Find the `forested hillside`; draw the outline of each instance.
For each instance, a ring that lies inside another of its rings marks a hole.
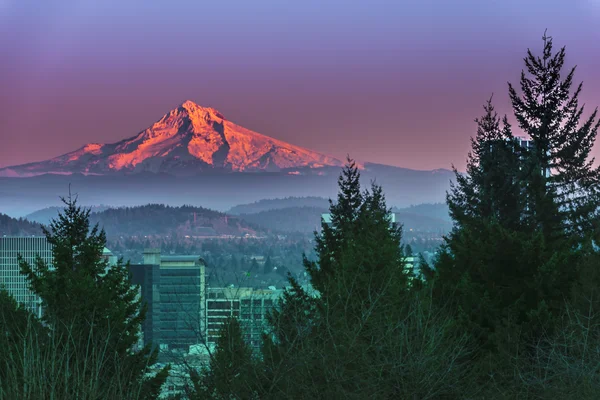
[[[240,218],[268,229],[277,232],[287,232],[312,233],[320,227],[321,219],[321,214],[329,212],[328,208],[314,207],[303,206],[305,207],[293,207],[274,209],[248,214],[240,214]],[[452,224],[448,217],[444,218],[436,216],[442,214],[444,210],[439,207],[431,205],[424,205],[403,209],[395,212],[397,222],[403,225],[409,236],[411,232],[426,232],[443,233],[447,232],[451,229]],[[428,211],[432,215],[426,215]]]
[[[393,208],[393,211],[399,213],[409,213],[411,214],[425,216],[451,222],[451,219],[448,206],[444,203],[426,203],[422,204],[413,205],[403,208]]]
[[[270,230],[282,232],[289,232],[312,233],[320,226],[320,222],[321,214],[329,212],[327,208],[313,207],[304,206],[302,207],[292,207],[262,211],[250,214],[240,214],[240,218],[252,223],[262,226]]]
[[[105,230],[108,236],[137,236],[160,235],[175,235],[173,234],[196,236],[232,235],[255,234],[258,228],[236,217],[230,217],[222,213],[200,207],[185,206],[173,207],[160,204],[150,204],[144,206],[116,208],[97,213],[92,213],[89,220],[93,223],[99,223]]]
[[[322,197],[307,196],[309,197],[289,197],[278,199],[265,199],[249,204],[242,204],[231,208],[227,213],[235,215],[242,214],[254,214],[266,211],[288,208],[298,208],[305,207],[310,208],[329,209],[329,200]]]
[[[27,220],[43,224],[49,224],[51,220],[57,218],[59,213],[63,211],[64,207],[53,206],[55,207],[48,207],[34,212],[25,216]],[[101,205],[99,206],[95,206],[85,207],[91,209],[92,213],[101,212],[110,208],[111,207]]]
[[[40,224],[31,222],[27,220],[21,218],[17,219],[10,217],[4,214],[0,213],[0,236],[6,235],[9,236],[42,235]]]

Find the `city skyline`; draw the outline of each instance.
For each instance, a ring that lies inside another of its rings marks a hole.
[[[483,113],[482,105],[493,94],[497,111],[510,114],[506,81],[517,84],[527,48],[540,54],[545,28],[557,47],[567,46],[567,67],[578,65],[575,82],[585,82],[581,98],[588,115],[600,102],[599,56],[593,49],[600,36],[593,24],[600,16],[600,2],[585,0],[562,2],[536,0],[523,4],[514,0],[485,4],[471,0],[452,5],[436,0],[408,3],[380,1],[349,4],[337,1],[285,5],[266,0],[249,4],[237,1],[201,4],[188,1],[153,3],[142,8],[139,2],[48,1],[41,5],[5,0],[0,3],[0,51],[7,57],[0,79],[2,116],[0,120],[0,134],[7,145],[0,147],[0,167],[48,159],[74,150],[87,143],[111,143],[133,136],[159,119],[164,113],[188,99],[207,107],[214,107],[233,122],[273,138],[339,158],[348,154],[357,159],[415,169],[449,168],[453,163],[462,171],[475,129],[474,119]]]

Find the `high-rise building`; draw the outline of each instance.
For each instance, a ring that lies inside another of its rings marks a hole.
[[[40,298],[29,289],[29,283],[24,275],[20,273],[20,266],[18,260],[18,255],[22,256],[24,260],[35,268],[37,255],[47,264],[51,267],[53,262],[52,247],[45,237],[9,237],[5,236],[0,238],[0,284],[12,294],[18,302],[26,307],[39,317],[41,317],[42,311]]]
[[[143,344],[152,343],[154,347],[159,345],[160,339],[160,265],[156,264],[146,264],[138,265],[130,264],[129,269],[131,276],[131,280],[132,284],[140,286],[140,294],[142,302],[146,307],[146,317],[142,325],[142,330]]]
[[[160,249],[145,249],[144,254],[144,265],[130,265],[133,283],[141,285],[142,301],[147,304],[149,321],[144,324],[143,331],[147,343],[151,342],[158,346],[163,351],[172,351],[188,353],[190,346],[205,342],[205,293],[206,279],[205,264],[200,256],[183,256],[161,255]]]

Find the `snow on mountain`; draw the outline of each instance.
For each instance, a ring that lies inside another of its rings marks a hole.
[[[88,175],[105,175],[117,172],[126,173],[153,172],[180,175],[187,175],[210,171],[249,172],[276,172],[284,170],[295,173],[294,169],[309,168],[317,168],[343,165],[342,161],[249,130],[229,121],[215,109],[202,107],[191,101],[187,101],[168,113],[150,127],[131,138],[112,144],[88,144],[77,150],[49,160],[0,169],[0,177],[27,177],[50,173],[66,175],[76,173]]]

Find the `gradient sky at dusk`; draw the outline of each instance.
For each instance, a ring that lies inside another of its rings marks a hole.
[[[271,0],[136,0],[0,0],[0,167],[51,158],[73,150],[88,142],[115,142],[138,133],[186,99],[220,110],[228,120],[272,137],[338,157],[349,154],[358,159],[418,169],[448,168],[453,163],[462,170],[474,127],[473,119],[481,114],[483,102],[492,94],[500,113],[509,112],[507,80],[517,84],[527,47],[540,54],[544,29],[554,38],[555,46],[567,46],[568,67],[578,63],[577,82],[584,81],[583,99],[590,111],[600,103],[600,0],[360,0],[313,0],[293,1]]]

